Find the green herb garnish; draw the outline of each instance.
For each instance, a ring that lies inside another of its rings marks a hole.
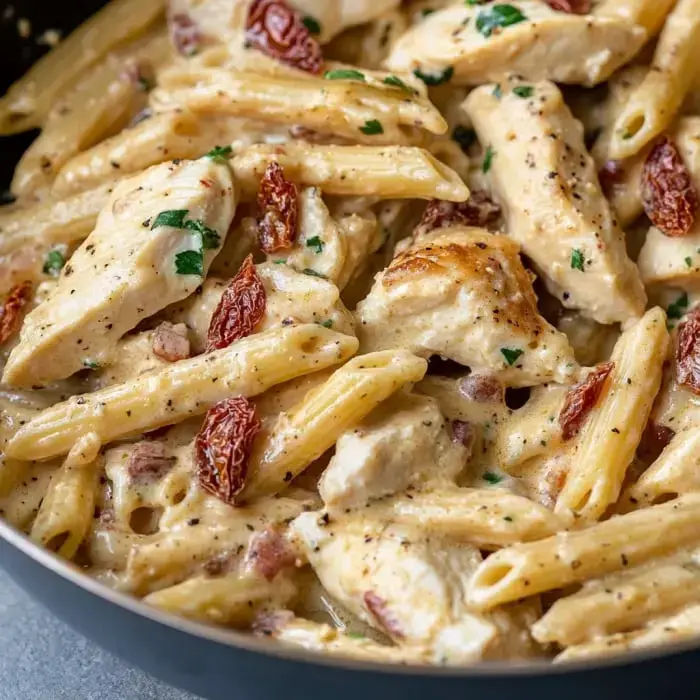
[[[397,76],[393,75],[389,75],[383,79],[383,83],[390,86],[399,88],[403,90],[412,94],[417,94],[417,90],[416,90],[408,85],[401,79]]]
[[[501,348],[501,353],[504,357],[506,361],[509,366],[513,366],[514,364],[523,353],[524,351],[520,349]]]
[[[220,163],[226,163],[232,154],[234,149],[230,146],[215,146],[212,150],[207,153],[205,157],[209,158],[214,161]]]
[[[308,15],[302,19],[302,22],[309,32],[309,33],[313,35],[317,35],[321,33],[322,29],[320,22],[312,16]]]
[[[186,275],[194,275],[203,276],[203,252],[194,250],[188,250],[178,253],[175,257],[175,265],[177,274]]]
[[[504,516],[504,518],[503,519],[508,522],[513,522],[513,518],[510,516]]]
[[[452,134],[452,139],[456,141],[464,151],[465,151],[476,142],[476,132],[472,129],[465,127],[461,125],[457,125]]]
[[[534,86],[517,86],[513,89],[513,93],[517,96],[524,99],[528,98],[532,96],[534,92]]]
[[[160,212],[157,216],[151,227],[151,230],[161,227],[168,226],[180,229],[184,228],[184,224],[185,218],[189,212],[186,210],[168,210]]]
[[[584,256],[582,251],[578,249],[574,249],[572,252],[570,262],[571,268],[579,270],[583,272],[584,270]]]
[[[688,268],[692,267],[692,258],[690,257],[685,257],[685,259],[684,259],[686,264]]]
[[[273,260],[274,264],[279,265],[285,264],[287,263],[287,259],[279,259],[274,261]]]
[[[307,275],[323,279],[326,279],[325,275],[322,274],[310,268],[305,268],[302,272]]]
[[[413,70],[413,74],[427,85],[430,86],[436,86],[450,81],[454,73],[453,67],[449,66],[441,74],[433,74],[425,73],[418,69]]]
[[[355,80],[363,82],[366,82],[365,75],[359,71],[354,69],[336,69],[338,70],[325,71],[324,78],[328,80]]]
[[[491,168],[492,163],[495,152],[491,146],[489,145],[486,150],[483,161],[482,166],[482,170],[484,174],[488,173]]]
[[[327,320],[322,322],[323,323],[319,324],[328,329],[332,328],[334,324],[334,322],[331,318]]]
[[[493,89],[492,94],[499,100],[502,96],[502,89],[500,84],[496,83]]]
[[[502,477],[494,472],[486,471],[482,476],[483,480],[491,484],[496,484],[502,482]]]
[[[495,30],[513,25],[524,21],[527,19],[518,8],[508,4],[498,4],[480,12],[476,20],[476,29],[485,37],[490,37]]]
[[[59,275],[66,261],[64,255],[58,250],[52,250],[47,255],[43,267],[44,274],[47,274],[55,277]]]
[[[688,307],[689,301],[687,293],[683,293],[677,300],[668,307],[667,312],[667,317],[670,319],[681,319]]]
[[[85,368],[92,370],[96,370],[100,368],[100,367],[99,363],[93,360],[89,359],[84,359],[82,363]]]
[[[218,233],[213,229],[205,225],[203,221],[199,220],[187,220],[184,225],[185,229],[194,231],[200,234],[202,239],[202,245],[203,249],[215,249],[219,247],[221,242],[221,239]]]
[[[306,247],[315,248],[315,252],[318,254],[322,254],[325,243],[319,236],[315,236],[306,240]]]
[[[359,130],[366,135],[375,135],[384,133],[383,127],[380,121],[376,120],[368,120]]]

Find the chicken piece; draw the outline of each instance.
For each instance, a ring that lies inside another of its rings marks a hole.
[[[522,245],[523,251],[542,273],[548,290],[568,308],[580,309],[583,314],[602,324],[631,321],[642,316],[646,303],[645,292],[637,269],[627,255],[624,234],[600,188],[594,163],[584,146],[582,125],[573,117],[557,87],[548,81],[526,86],[515,77],[502,86],[502,97],[496,97],[491,86],[476,88],[464,103],[464,109],[472,120],[480,141],[488,148],[483,168],[489,175],[494,192],[504,211],[508,233]],[[528,98],[518,94],[518,89],[531,88]]]
[[[428,538],[411,529],[355,516],[337,520],[313,512],[300,515],[290,525],[292,536],[297,539],[326,590],[364,622],[384,632],[401,646],[430,648],[434,661],[452,664],[468,663],[484,657],[498,641],[499,630],[487,617],[470,613],[465,604],[467,583],[481,560],[478,549],[465,545],[456,546],[437,537]]]
[[[491,20],[497,16],[492,5],[456,3],[432,14],[403,35],[394,46],[386,62],[389,69],[399,72],[418,71],[435,79],[449,73],[452,83],[458,85],[478,85],[490,81],[503,79],[507,74],[519,74],[530,80],[548,79],[562,83],[594,85],[606,80],[615,70],[630,60],[642,46],[647,37],[644,28],[621,18],[586,16],[555,11],[545,2],[533,0],[518,0],[507,5],[520,17],[506,26],[497,26]]]
[[[354,429],[344,433],[337,441],[335,454],[319,482],[319,491],[330,513],[339,513],[348,508],[360,507],[375,499],[401,492],[410,486],[420,487],[429,482],[453,482],[462,469],[470,453],[460,442],[453,441],[448,433],[446,422],[435,400],[430,397],[399,393],[382,404]]]
[[[4,371],[3,382],[17,386],[39,385],[70,376],[81,369],[107,364],[121,337],[144,319],[170,304],[188,296],[201,284],[213,257],[227,233],[235,211],[233,176],[228,165],[206,158],[195,161],[162,164],[123,182],[115,189],[94,230],[63,269],[58,284],[46,301],[25,318],[18,346],[12,352]]]
[[[377,278],[369,296],[357,306],[358,335],[363,353],[402,346],[425,358],[437,354],[479,371],[495,374],[504,384],[512,386],[530,386],[549,380],[567,382],[578,367],[567,339],[546,322],[538,312],[530,278],[520,261],[518,245],[506,236],[491,234],[482,229],[456,226],[424,236],[395,258]]]
[[[333,283],[313,275],[297,272],[287,265],[269,262],[257,265],[256,270],[263,282],[266,294],[265,314],[254,332],[260,332],[281,324],[300,323],[316,323],[345,334],[354,336],[354,319],[340,300],[338,289]],[[202,352],[206,346],[208,331],[212,316],[229,281],[214,278],[206,279],[200,293],[193,295],[184,302],[171,306],[164,314],[173,323],[184,323],[191,331],[192,346],[195,352]]]

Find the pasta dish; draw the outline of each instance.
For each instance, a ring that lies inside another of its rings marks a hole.
[[[550,658],[556,663],[670,643],[700,634],[700,32],[700,0],[114,0],[48,53],[0,99],[0,134],[41,129],[15,169],[10,202],[0,209],[0,516],[88,575],[164,611],[325,653],[390,663],[461,666],[489,660]]]

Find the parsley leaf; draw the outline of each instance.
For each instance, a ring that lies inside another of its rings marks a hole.
[[[484,174],[488,173],[491,167],[493,159],[495,152],[491,146],[489,145],[486,150],[483,161],[482,166],[482,170]]]
[[[435,9],[431,8],[425,8],[421,10],[421,14],[423,18],[424,18],[435,12]]]
[[[356,80],[366,82],[365,75],[359,71],[354,69],[338,69],[336,70],[326,71],[323,77],[327,80]]]
[[[203,252],[194,250],[188,250],[178,253],[175,257],[175,265],[177,274],[186,275],[194,275],[203,276]]]
[[[416,90],[408,85],[401,79],[397,76],[393,75],[390,75],[384,78],[383,83],[390,86],[399,88],[412,94],[417,94],[417,90]]]
[[[280,265],[285,264],[287,263],[287,259],[278,259],[273,261],[275,263],[273,264]]]
[[[687,309],[689,302],[687,293],[683,293],[677,300],[668,307],[667,312],[667,317],[670,319],[680,319]]]
[[[159,227],[168,226],[181,229],[184,228],[184,220],[188,213],[188,210],[166,210],[159,213],[156,218],[151,227],[151,231]]]
[[[572,251],[570,263],[572,269],[576,269],[584,272],[584,255],[582,251],[578,249],[573,249]]]
[[[317,35],[321,33],[322,29],[320,22],[312,16],[308,15],[302,19],[302,22],[309,32],[309,33],[313,35]]]
[[[353,639],[366,639],[365,635],[362,634],[358,632],[348,632],[347,631],[346,636]]]
[[[523,353],[524,351],[520,349],[501,348],[501,352],[509,366],[513,366],[514,364]]]
[[[493,89],[492,94],[499,100],[502,96],[502,89],[500,84],[496,83]]]
[[[459,144],[463,151],[465,151],[476,142],[476,134],[474,130],[457,124],[452,134],[452,139]]]
[[[692,267],[692,258],[690,257],[684,257],[686,258],[684,260],[688,268]]]
[[[66,261],[64,255],[58,250],[52,250],[47,255],[43,267],[43,272],[54,277],[58,276]]]
[[[306,240],[306,247],[315,248],[315,252],[318,254],[322,253],[325,245],[325,243],[319,236],[315,236]]]
[[[503,28],[525,21],[527,19],[518,8],[508,4],[498,4],[480,12],[476,21],[476,29],[485,37],[490,37],[496,29]]]
[[[203,221],[199,220],[187,220],[184,225],[185,229],[194,231],[200,234],[202,238],[202,245],[203,249],[215,249],[219,247],[221,242],[221,239],[218,233],[213,229],[205,225]]]
[[[383,127],[380,121],[376,120],[367,120],[364,125],[358,129],[363,133],[367,135],[375,135],[384,133]]]
[[[504,518],[503,519],[508,522],[513,522],[513,518],[510,516],[504,516]]]
[[[524,99],[528,98],[532,96],[534,92],[534,86],[517,86],[513,89],[513,93],[517,96]]]
[[[214,161],[220,163],[226,163],[232,154],[233,149],[230,145],[228,146],[215,146],[212,150],[207,153],[205,157],[209,158]]]
[[[93,360],[89,359],[84,359],[82,363],[84,367],[88,369],[95,370],[99,369],[100,366],[99,363]]]
[[[323,325],[322,326],[329,329],[333,327],[334,323],[332,319],[327,319],[329,320],[324,321],[319,325]]]
[[[325,275],[322,274],[310,268],[305,268],[302,272],[307,275],[323,279],[326,279]]]
[[[454,73],[453,67],[449,66],[441,74],[431,74],[425,73],[418,69],[413,70],[413,74],[427,85],[430,86],[436,86],[450,81]]]
[[[502,477],[494,472],[487,471],[483,473],[482,477],[485,482],[492,484],[496,484],[502,482]]]

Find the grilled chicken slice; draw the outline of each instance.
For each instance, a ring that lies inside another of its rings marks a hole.
[[[577,365],[567,338],[557,331],[539,314],[530,277],[519,259],[519,247],[510,237],[491,234],[482,229],[457,226],[422,236],[393,260],[377,278],[369,296],[357,307],[358,335],[363,353],[402,346],[425,358],[437,354],[469,367],[474,371],[489,371],[509,386],[529,386],[552,380],[566,383],[576,370]]]
[[[488,155],[482,168],[487,171],[494,192],[505,213],[508,231],[543,275],[548,290],[568,308],[579,309],[585,316],[604,324],[630,321],[642,316],[646,303],[645,292],[637,269],[627,255],[624,234],[600,188],[595,166],[584,145],[583,128],[570,112],[558,88],[552,83],[545,81],[532,85],[513,78],[501,86],[502,96],[496,96],[491,86],[476,88],[463,104]]]
[[[14,386],[39,385],[70,376],[84,367],[94,368],[107,363],[120,338],[144,319],[172,303],[188,296],[201,284],[211,261],[228,231],[235,209],[233,177],[228,165],[206,158],[195,161],[163,163],[121,183],[114,191],[106,207],[100,214],[96,227],[64,267],[57,285],[46,300],[26,317],[19,343],[10,356],[3,377],[4,382]]]
[[[399,393],[382,404],[354,429],[343,434],[337,441],[335,454],[319,482],[319,490],[326,506],[331,513],[365,505],[372,500],[404,491],[409,486],[420,487],[430,481],[454,482],[469,456],[469,450],[459,441],[453,441],[450,436],[451,426],[447,425],[435,399],[425,396]]]

